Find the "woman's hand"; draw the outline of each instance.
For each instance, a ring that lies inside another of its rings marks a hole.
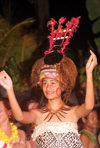
[[[87,62],[85,69],[86,69],[86,73],[92,73],[92,72],[96,66],[97,64],[97,58],[95,54],[90,50],[90,54],[91,54]]]
[[[12,80],[8,74],[4,71],[4,70],[0,72],[0,84],[4,89],[9,90],[12,88]]]

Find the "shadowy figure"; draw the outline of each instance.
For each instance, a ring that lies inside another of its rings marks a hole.
[[[98,128],[98,122],[99,124],[98,115],[96,111],[97,110],[92,110],[87,116],[82,118],[83,125],[83,129],[80,131],[81,135],[80,137],[84,148],[99,148],[100,146],[98,142],[98,140],[97,136],[95,132]]]
[[[17,126],[12,123],[14,122],[10,122],[10,121],[12,114],[11,110],[9,106],[8,100],[1,101],[0,99],[0,148],[2,147],[5,148],[26,148],[25,137],[25,135],[24,131],[17,129]]]

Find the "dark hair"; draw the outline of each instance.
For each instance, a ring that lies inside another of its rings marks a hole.
[[[81,118],[78,120],[79,130],[82,130],[84,126],[84,124],[82,120],[82,118]],[[88,115],[87,115],[83,118],[88,119],[88,117],[91,112],[96,111],[97,113],[97,111],[94,107],[88,114]]]
[[[95,111],[97,112],[95,108],[94,107],[91,111],[91,112],[89,112],[89,114],[83,118],[87,119],[90,113],[92,112]]]
[[[6,98],[0,98],[0,101],[3,101],[3,103],[6,108],[6,109],[10,110],[11,108],[9,102],[10,101]]]

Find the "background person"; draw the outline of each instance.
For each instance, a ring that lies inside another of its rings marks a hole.
[[[82,120],[84,128],[80,131],[81,135],[80,137],[84,148],[99,148],[100,146],[98,142],[98,140],[97,136],[95,132],[98,128],[98,122],[99,124],[98,115],[96,111],[97,110],[92,110],[87,116],[82,118]]]
[[[9,100],[5,101],[1,101],[0,99],[0,148],[2,147],[5,148],[11,148],[9,147],[16,148],[26,148],[25,139],[25,135],[24,131],[17,129],[17,128],[13,123],[9,121],[9,117],[10,119],[12,112],[11,114],[11,109],[9,107],[7,101]]]

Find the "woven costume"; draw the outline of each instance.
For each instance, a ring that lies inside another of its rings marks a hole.
[[[76,123],[68,122],[45,122],[39,125],[34,129],[34,133],[32,135],[33,140],[36,142],[36,148],[82,148],[82,145],[80,139],[80,135],[78,134],[77,125]]]
[[[69,43],[70,38],[72,37],[74,32],[76,31],[76,27],[78,26],[80,17],[76,18],[73,18],[65,24],[66,28],[63,27],[63,24],[66,20],[67,19],[62,17],[59,21],[58,29],[53,28],[57,22],[53,19],[50,20],[47,25],[51,25],[51,29],[50,27],[51,32],[49,36],[48,36],[50,44],[50,48],[46,51],[45,52],[45,56],[42,58],[36,61],[37,62],[33,65],[31,77],[32,82],[32,86],[36,86],[38,82],[42,87],[42,82],[44,78],[50,78],[58,80],[62,85],[64,89],[65,93],[65,99],[63,100],[65,104],[66,104],[73,88],[75,85],[77,74],[77,69],[74,63],[70,58],[65,56],[64,54],[64,50],[65,48]],[[33,140],[36,142],[36,147],[39,148],[82,148],[82,145],[80,140],[80,136],[77,129],[77,124],[72,122],[65,122],[61,121],[60,116],[63,116],[64,113],[67,109],[62,106],[60,110],[53,114],[46,107],[43,111],[48,113],[47,117],[45,118],[44,122],[35,127],[34,131],[32,135]],[[54,115],[62,122],[52,122],[50,121],[51,119]],[[57,42],[59,41],[61,42],[58,46]]]
[[[9,146],[9,145],[4,143],[3,141],[0,141],[0,148],[12,148],[10,147]]]

